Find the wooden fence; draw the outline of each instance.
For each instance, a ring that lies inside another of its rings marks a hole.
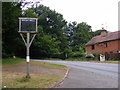
[[[105,54],[106,60],[120,60],[120,53],[111,53],[109,54]]]

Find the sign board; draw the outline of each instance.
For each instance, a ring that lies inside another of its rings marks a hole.
[[[37,20],[39,19],[35,18],[19,18],[19,32],[22,33],[36,33],[37,31]]]

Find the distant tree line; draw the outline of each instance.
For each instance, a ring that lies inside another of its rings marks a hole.
[[[51,10],[50,8],[43,5],[40,5],[36,7],[33,7],[29,8],[22,13],[22,9],[21,8],[22,4],[20,3],[18,3],[6,2],[2,4],[2,54],[3,58],[6,58],[14,56],[21,57],[25,57],[26,55],[26,49],[23,41],[18,32],[19,27],[18,24],[19,23],[18,20],[19,17],[34,17],[38,18],[38,32],[31,46],[30,50],[30,54],[31,58],[60,58],[64,59],[72,57],[81,57],[85,55],[85,44],[94,36],[99,34],[99,32],[93,32],[90,25],[89,26],[86,22],[78,23],[74,21],[75,22],[69,22],[69,23],[65,20],[61,14],[56,12],[55,10]]]

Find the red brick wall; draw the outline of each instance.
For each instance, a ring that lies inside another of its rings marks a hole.
[[[107,47],[103,46],[105,45],[105,43],[95,44],[94,47],[95,47],[92,51],[92,46],[86,46],[86,53],[117,53],[115,52],[120,51],[120,40],[117,40],[113,41],[105,42],[107,43]]]

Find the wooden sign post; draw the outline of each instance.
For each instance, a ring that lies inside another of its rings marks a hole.
[[[26,64],[27,62],[26,73],[27,73],[26,78],[31,78],[29,73],[30,71],[30,59],[29,50],[33,40],[34,40],[35,37],[37,32],[37,23],[38,19],[36,18],[19,18],[19,31],[18,31],[20,34],[25,44],[26,48]],[[31,40],[30,39],[30,34],[33,34],[33,36]],[[24,34],[28,35],[26,36],[26,40],[25,41],[25,37],[22,35]]]

